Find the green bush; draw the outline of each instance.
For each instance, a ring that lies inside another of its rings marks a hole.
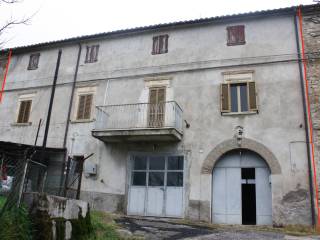
[[[26,208],[24,207],[15,207],[13,208],[5,211],[1,217],[0,226],[0,239],[3,240],[31,240],[32,238],[32,229],[31,222],[28,216],[28,212]]]

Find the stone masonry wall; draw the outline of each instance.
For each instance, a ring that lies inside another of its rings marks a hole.
[[[305,45],[305,51],[308,59],[307,64],[307,77],[309,84],[309,96],[313,126],[313,136],[315,151],[315,157],[317,165],[318,181],[318,186],[320,182],[320,116],[320,102],[319,104],[320,96],[320,5],[315,7],[308,11],[303,11],[303,30]]]

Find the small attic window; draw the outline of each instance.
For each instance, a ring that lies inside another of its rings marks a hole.
[[[29,64],[27,69],[30,70],[34,70],[38,68],[39,61],[40,55],[40,53],[34,53],[36,54],[31,54],[29,60]]]
[[[242,45],[246,43],[245,40],[245,26],[243,25],[238,25],[236,26],[231,26],[227,27],[227,45],[230,46],[238,45]]]

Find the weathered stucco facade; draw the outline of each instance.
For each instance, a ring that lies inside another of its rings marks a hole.
[[[71,113],[70,125],[67,137],[68,155],[87,155],[94,153],[93,157],[87,160],[87,164],[96,164],[98,170],[96,175],[83,174],[81,198],[90,202],[93,208],[114,211],[127,212],[131,179],[131,157],[137,153],[154,155],[175,154],[184,156],[183,181],[183,213],[181,217],[208,221],[212,221],[212,174],[216,164],[224,155],[233,150],[242,149],[250,150],[264,159],[271,172],[272,223],[276,225],[293,224],[311,224],[311,213],[309,183],[309,174],[304,122],[304,117],[297,52],[295,29],[293,18],[296,10],[290,9],[243,15],[175,25],[162,25],[151,28],[142,28],[135,31],[114,33],[79,39],[67,42],[47,44],[19,49],[13,52],[3,100],[0,106],[0,140],[33,144],[37,131],[39,118],[46,119],[58,49],[63,50],[54,100],[47,145],[51,147],[63,147],[70,98],[80,42],[82,49]],[[104,142],[92,136],[92,130],[97,128],[97,109],[93,109],[93,117],[87,121],[76,121],[78,92],[85,88],[94,94],[93,106],[134,104],[149,102],[150,86],[160,86],[166,88],[166,101],[175,101],[182,108],[182,137],[180,141],[158,141],[145,134],[143,141],[132,141]],[[220,85],[226,81],[225,75],[249,74],[256,87],[258,111],[248,113],[222,114],[220,107]],[[32,95],[32,104],[29,124],[16,124],[19,96]],[[235,25],[245,25],[245,44],[232,46],[228,46],[226,38],[226,28]],[[152,40],[154,35],[168,34],[168,53],[156,55],[151,54]],[[86,46],[99,44],[98,62],[85,63],[86,53]],[[29,54],[40,51],[39,65],[36,70],[27,70]],[[42,143],[45,126],[41,126],[38,144]],[[318,84],[313,77],[313,86],[315,90]],[[242,130],[240,136],[238,130],[239,126]],[[304,24],[315,24],[311,21]],[[316,65],[311,69],[317,69]]]

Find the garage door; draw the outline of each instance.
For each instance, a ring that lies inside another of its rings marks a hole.
[[[128,197],[128,214],[134,215],[153,216],[178,217],[183,217],[183,204],[184,162],[183,156],[161,156],[133,156],[131,162],[131,170],[130,183]]]
[[[270,176],[270,171],[264,160],[258,155],[252,152],[244,150],[237,150],[224,155],[218,162],[213,170],[212,183],[212,220],[214,223],[237,224],[248,224],[267,225],[272,224],[271,189]]]

